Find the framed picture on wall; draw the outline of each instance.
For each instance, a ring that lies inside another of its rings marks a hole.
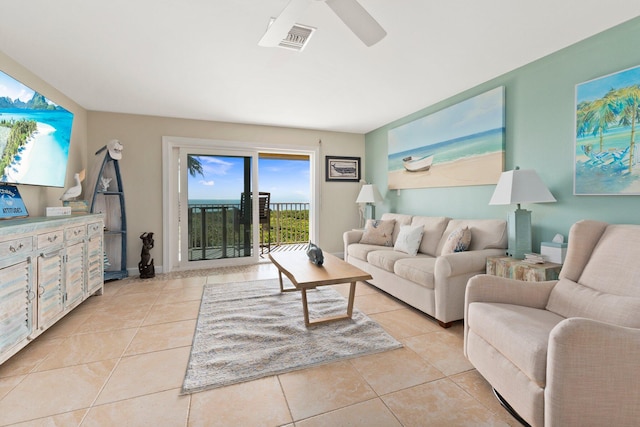
[[[463,186],[496,184],[504,168],[505,144],[505,87],[501,86],[389,130],[388,135],[388,189],[400,189]]]
[[[574,154],[574,195],[640,195],[640,168],[637,138],[638,118],[640,114],[640,65],[576,85],[576,120]]]
[[[361,167],[360,165],[361,161],[360,157],[325,156],[326,162],[325,180],[328,181],[357,182],[360,180],[361,171]]]

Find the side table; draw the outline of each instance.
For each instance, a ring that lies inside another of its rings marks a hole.
[[[515,259],[508,256],[489,256],[486,261],[486,273],[495,276],[533,282],[540,281],[557,280],[562,266],[561,264],[547,262],[542,264],[532,264],[519,259]]]

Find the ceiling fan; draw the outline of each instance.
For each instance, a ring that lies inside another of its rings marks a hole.
[[[291,0],[286,7],[269,27],[261,39],[258,44],[265,47],[275,47],[285,38],[300,16],[311,2],[316,1],[324,1],[334,12],[366,46],[371,46],[385,37],[387,33],[369,13],[359,4],[357,0]]]

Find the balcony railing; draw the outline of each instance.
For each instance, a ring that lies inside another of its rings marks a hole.
[[[188,208],[188,238],[189,260],[199,260],[249,256],[251,249],[251,228],[240,220],[240,204],[190,204]],[[291,202],[270,204],[270,233],[268,227],[260,227],[260,244],[264,251],[267,247],[273,249],[283,245],[301,244],[309,242],[309,203]]]

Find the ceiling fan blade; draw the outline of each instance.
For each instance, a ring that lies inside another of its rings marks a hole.
[[[326,3],[336,14],[351,30],[359,38],[363,41],[366,46],[371,46],[383,39],[387,33],[369,13],[355,0],[326,0]]]
[[[311,0],[291,0],[285,8],[269,27],[258,43],[258,45],[265,47],[275,47],[285,38],[301,14],[302,14],[309,4]]]

